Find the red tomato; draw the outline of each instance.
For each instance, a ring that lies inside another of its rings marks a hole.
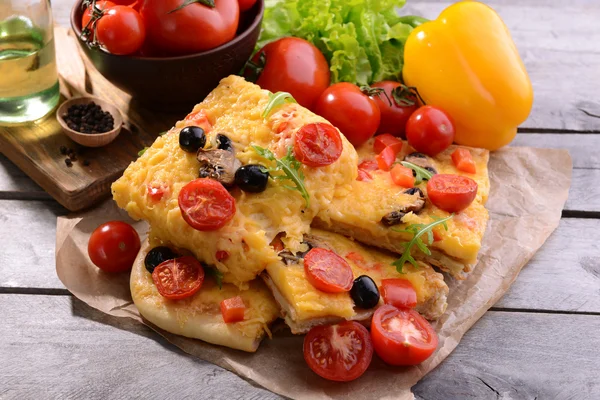
[[[392,148],[397,155],[402,149],[403,145],[402,141],[391,135],[386,133],[387,134],[382,134],[375,137],[374,146],[374,150],[376,153],[380,153],[388,146]]]
[[[195,294],[201,288],[204,278],[204,270],[201,264],[194,257],[186,256],[165,261],[157,266],[152,273],[152,278],[160,294],[164,297],[171,300],[177,300],[189,297]]]
[[[454,140],[455,134],[455,128],[453,123],[449,116],[442,110],[433,106],[423,106],[413,113],[406,124],[406,134],[408,143],[418,151],[433,157],[449,147]]]
[[[243,12],[247,11],[253,7],[257,0],[238,0],[240,11]]]
[[[92,262],[99,268],[106,272],[120,272],[130,270],[141,246],[139,236],[132,226],[122,221],[111,221],[101,225],[92,232],[88,244],[88,254]]]
[[[336,325],[324,326],[319,326],[311,329],[305,337],[303,348],[305,360],[309,367],[317,374],[325,379],[343,382],[355,380],[364,374],[372,359],[373,351],[372,342],[368,331],[365,327],[354,321],[345,321]]]
[[[311,43],[303,39],[292,37],[286,37],[267,44],[252,59],[252,65],[248,65],[243,74],[250,79],[258,74],[257,84],[262,88],[274,92],[281,91],[290,93],[300,105],[312,109],[320,95],[328,88],[330,81],[329,65],[321,52]],[[265,62],[262,66],[261,59]]]
[[[162,182],[153,182],[147,185],[147,194],[152,202],[159,202],[163,198],[165,194],[169,192],[170,190],[167,184]]]
[[[215,8],[210,7],[197,2],[189,4],[179,9],[178,8],[184,4],[185,0],[145,0],[141,9],[141,13],[147,25],[148,31],[148,38],[155,48],[171,54],[189,54],[209,50],[228,42],[235,37],[239,21],[239,9],[238,0],[215,0]]]
[[[344,82],[335,84],[331,86],[323,92],[317,101],[315,108],[315,112],[326,119],[339,129],[354,146],[357,147],[369,140],[377,130],[380,122],[380,112],[374,100],[361,92],[360,88],[353,84]]]
[[[383,305],[374,314],[371,326],[371,335],[375,351],[383,361],[391,365],[399,366],[416,365],[424,361],[432,355],[438,344],[438,336],[431,326],[422,316],[412,309],[399,309],[390,305]]]
[[[377,161],[373,160],[366,160],[362,162],[358,165],[359,170],[360,169],[362,169],[366,171],[375,171],[379,168],[378,165]]]
[[[242,321],[244,320],[244,314],[246,307],[243,300],[239,295],[235,297],[223,300],[220,304],[221,312],[225,323],[232,323]]]
[[[451,213],[460,212],[469,206],[474,200],[477,194],[478,184],[472,179],[464,176],[445,174],[436,174],[427,182],[427,194],[431,202],[437,207],[447,212]]]
[[[392,147],[386,147],[383,151],[376,156],[377,161],[379,169],[386,171],[388,171],[391,169],[392,165],[396,160],[396,154]]]
[[[90,21],[93,14],[92,9],[92,5],[90,5],[83,14],[82,19],[82,30],[85,29]],[[100,9],[101,10],[105,10],[109,8],[113,7],[117,4],[116,3],[112,1],[97,1],[96,4],[96,8]],[[88,27],[89,30],[92,27]]]
[[[415,95],[402,89],[407,87],[398,82],[388,81],[382,81],[372,85],[373,88],[380,88],[384,90],[385,94],[382,93],[378,95],[372,96],[379,108],[381,113],[381,121],[377,133],[387,133],[404,138],[406,137],[405,130],[407,122],[410,116],[419,108],[418,101]],[[398,100],[405,100],[399,102]]]
[[[390,172],[392,180],[396,185],[408,188],[414,187],[415,182],[415,178],[413,175],[412,169],[403,166],[397,163],[391,170]]]
[[[452,153],[451,157],[457,169],[461,171],[473,174],[477,173],[476,172],[476,166],[469,150],[462,148],[458,148]]]
[[[346,260],[332,251],[321,248],[313,248],[305,255],[304,262],[304,267],[307,279],[315,288],[324,292],[333,293],[347,292],[352,288],[353,280],[353,272]]]
[[[144,22],[140,14],[132,8],[126,6],[119,5],[109,8],[98,21],[96,25],[97,35],[98,40],[110,53],[118,55],[124,55],[131,54],[139,50],[142,46],[146,37],[146,30]]]
[[[414,308],[417,304],[417,295],[414,287],[409,280],[405,279],[396,278],[394,279],[383,279],[381,282],[380,292],[385,304],[389,304],[398,308]]]
[[[190,182],[182,188],[179,194],[178,201],[180,210],[185,221],[193,228],[200,231],[210,231],[219,229],[232,219],[235,214],[236,210],[235,200],[223,186],[220,182],[211,179],[203,178],[199,178]]]
[[[312,123],[303,126],[295,135],[294,148],[294,156],[302,163],[311,167],[319,167],[329,165],[335,162],[341,156],[343,145],[339,132],[332,125],[324,123]]]
[[[229,254],[227,251],[223,250],[218,250],[215,254],[215,258],[220,262],[227,260],[229,258]]]

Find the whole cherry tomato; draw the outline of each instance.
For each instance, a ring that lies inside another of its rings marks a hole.
[[[188,54],[205,51],[219,46],[231,40],[235,37],[239,21],[239,9],[238,0],[215,0],[215,8],[196,2],[185,5],[186,0],[145,0],[141,9],[141,13],[146,23],[148,31],[148,38],[152,45],[162,51],[172,54]]]
[[[364,143],[372,137],[378,129],[380,121],[380,111],[375,101],[361,92],[360,88],[353,84],[344,82],[332,85],[321,94],[315,106],[315,112],[326,119],[339,129],[352,144],[357,147]]]
[[[137,11],[127,6],[117,5],[106,10],[104,14],[97,22],[96,27],[98,41],[112,54],[121,55],[131,54],[139,50],[142,46],[146,37],[146,31],[143,19]]]
[[[416,365],[424,361],[432,355],[438,344],[438,336],[431,326],[422,316],[412,309],[399,309],[390,305],[384,305],[377,309],[373,317],[371,327],[371,334],[374,349],[380,358],[388,364],[397,366],[404,365]]]
[[[92,28],[87,26],[91,19],[93,14],[92,8],[91,4],[84,12],[82,18],[82,30],[86,28],[86,27],[90,28]],[[116,3],[112,1],[97,1],[96,3],[96,7],[100,10],[105,10],[109,8],[113,7],[117,4]]]
[[[367,329],[356,321],[345,321],[336,325],[324,326],[318,326],[311,329],[305,337],[303,346],[304,358],[310,368],[317,374],[326,379],[343,382],[351,381],[363,375],[372,360],[373,350],[372,340]]]
[[[281,91],[290,93],[299,104],[312,110],[319,96],[329,87],[330,77],[329,66],[324,56],[314,45],[303,39],[292,37],[286,37],[267,44],[252,59],[252,64],[247,65],[244,75],[250,79],[258,77],[255,81],[261,88],[276,92]]]
[[[372,96],[379,108],[381,113],[381,121],[377,133],[379,134],[388,133],[395,136],[406,138],[405,130],[408,119],[419,107],[418,101],[415,94],[407,87],[399,82],[387,81],[382,81],[371,85],[371,88],[380,89],[380,93]]]
[[[88,254],[92,262],[99,268],[107,272],[122,272],[131,269],[134,261],[140,249],[141,245],[139,236],[132,226],[122,221],[112,221],[101,225],[92,232],[88,244]]]
[[[406,134],[408,143],[418,151],[433,157],[449,147],[454,140],[455,134],[455,127],[450,117],[442,110],[433,106],[423,106],[414,112],[410,117],[406,125]]]

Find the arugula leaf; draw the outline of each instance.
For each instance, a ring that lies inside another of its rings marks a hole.
[[[406,262],[410,262],[413,266],[418,267],[418,265],[412,255],[411,252],[412,247],[416,245],[418,249],[428,256],[432,254],[427,246],[432,244],[434,239],[432,229],[441,224],[447,231],[448,229],[446,222],[452,218],[455,214],[451,214],[450,216],[441,219],[432,215],[434,221],[426,225],[424,224],[412,224],[403,229],[391,229],[397,232],[413,234],[412,239],[405,245],[404,250],[400,258],[392,263],[396,268],[399,273],[403,273],[403,267]],[[420,237],[427,234],[427,244]]]
[[[138,157],[141,157],[148,149],[148,147],[144,147],[143,149],[138,152]]]
[[[286,185],[282,185],[286,188],[292,190],[297,190],[305,200],[306,204],[306,208],[308,208],[310,204],[310,196],[304,184],[304,176],[302,170],[302,164],[296,159],[292,153],[292,146],[288,147],[286,156],[278,160],[273,153],[268,149],[263,148],[259,146],[253,145],[252,147],[258,155],[268,160],[275,162],[277,166],[265,168],[270,174],[270,177],[275,180],[288,180],[295,185],[294,186]],[[279,173],[283,171],[283,175]]]
[[[223,275],[221,271],[220,271],[215,267],[210,267],[204,266],[204,270],[206,274],[212,276],[216,281],[216,282],[219,287],[219,289],[222,289],[222,285]]]
[[[269,101],[262,114],[262,118],[265,119],[277,108],[287,103],[298,103],[291,94],[286,92],[277,92],[275,93],[269,93]]]
[[[412,169],[416,174],[415,181],[415,185],[417,185],[423,182],[423,181],[427,181],[431,179],[433,176],[433,174],[424,168],[421,167],[412,163],[406,161],[402,161],[401,164],[406,167]]]

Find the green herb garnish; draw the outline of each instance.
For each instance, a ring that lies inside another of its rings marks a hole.
[[[406,167],[411,169],[416,173],[415,180],[415,185],[417,185],[423,182],[423,181],[427,181],[431,179],[433,175],[430,171],[426,170],[426,169],[412,163],[406,161],[402,161],[401,164]]]
[[[411,254],[411,248],[415,245],[425,254],[429,256],[431,252],[427,246],[432,244],[434,239],[432,229],[441,224],[447,231],[448,229],[446,222],[452,218],[455,214],[451,214],[450,216],[441,219],[432,215],[434,221],[429,224],[412,224],[403,229],[398,229],[392,228],[393,231],[404,233],[408,233],[413,235],[412,239],[406,244],[403,252],[400,258],[392,263],[396,268],[399,273],[403,273],[403,267],[406,262],[410,262],[413,266],[418,267],[416,261]],[[427,244],[420,237],[426,234],[427,236]]]
[[[210,267],[204,266],[204,270],[206,274],[212,276],[215,280],[220,289],[222,289],[222,287],[223,273],[216,268],[214,267]]]
[[[148,150],[148,147],[145,147],[137,153],[139,158],[140,157]]]
[[[287,103],[298,103],[291,94],[286,92],[278,92],[274,93],[269,93],[269,100],[265,109],[262,114],[262,118],[265,119],[277,108]]]
[[[252,147],[256,152],[257,154],[266,159],[276,163],[275,167],[264,168],[269,174],[272,179],[277,180],[290,180],[295,186],[284,185],[285,188],[298,191],[306,201],[306,207],[308,208],[310,204],[309,199],[309,194],[304,184],[304,175],[302,171],[302,165],[294,156],[292,152],[292,146],[288,147],[288,150],[286,156],[278,160],[273,153],[268,149],[253,145]]]

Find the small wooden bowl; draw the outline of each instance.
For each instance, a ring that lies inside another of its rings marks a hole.
[[[119,134],[121,130],[123,122],[122,116],[119,110],[113,105],[99,98],[90,96],[73,98],[64,102],[58,109],[56,115],[57,119],[66,135],[70,137],[74,141],[79,144],[86,147],[100,147],[108,144],[114,140]],[[81,133],[73,130],[68,127],[62,116],[66,114],[69,107],[73,105],[87,104],[92,102],[96,103],[103,111],[107,111],[114,117],[114,129],[110,131],[103,133],[90,134],[86,133]]]

